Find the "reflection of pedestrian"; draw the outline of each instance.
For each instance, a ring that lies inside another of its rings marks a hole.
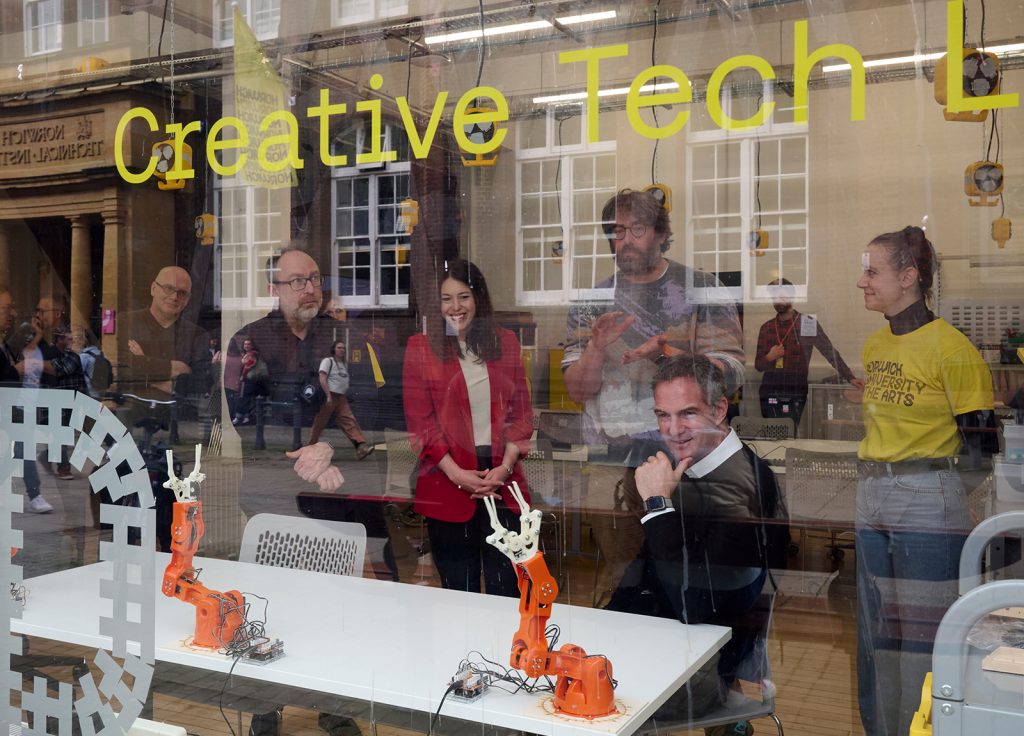
[[[866,435],[861,443],[856,517],[858,601],[858,685],[861,719],[868,736],[904,736],[919,700],[923,678],[930,668],[935,628],[944,611],[957,597],[959,556],[970,523],[965,490],[955,463],[961,447],[960,422],[978,425],[993,408],[993,391],[990,370],[966,337],[928,309],[936,263],[934,249],[920,228],[912,227],[876,237],[863,256],[864,272],[856,285],[863,290],[866,309],[883,313],[889,324],[868,338],[863,351],[865,374],[863,409]]]
[[[109,386],[96,387],[93,380],[96,368],[97,360],[104,357],[100,347],[96,345],[93,337],[87,329],[81,328],[74,328],[72,335],[72,348],[78,353],[84,375],[87,392],[93,399],[100,399],[101,391]],[[111,373],[108,369],[105,373],[105,380],[109,381]],[[104,364],[109,368],[109,363]]]
[[[78,391],[86,395],[89,393],[84,372],[80,358],[71,348],[72,338],[71,329],[66,325],[60,325],[55,328],[53,332],[55,356],[49,361],[57,389]],[[69,460],[70,450],[67,446],[62,446],[61,459],[57,469],[57,478],[61,480],[72,480],[74,477],[71,472]],[[65,420],[69,419],[71,410],[63,410]]]
[[[344,341],[336,339],[332,348],[332,354],[321,361],[319,368],[319,381],[325,395],[325,400],[313,422],[309,444],[315,444],[333,415],[338,426],[345,434],[356,448],[358,458],[362,460],[374,451],[374,447],[366,442],[364,435],[350,407],[346,396],[349,386],[349,375],[347,363],[345,362],[346,348]]]
[[[240,384],[241,388],[232,423],[236,425],[250,424],[254,400],[257,395],[267,396],[266,384],[269,374],[267,363],[262,359],[258,348],[251,339],[245,339],[242,343],[240,359]]]
[[[20,362],[8,345],[7,336],[17,317],[17,314],[9,288],[0,284],[0,385],[18,387],[27,385],[23,378],[25,371],[30,369],[23,359]],[[40,481],[35,460],[25,457],[24,444],[19,442],[14,445],[14,457],[23,460],[23,477],[26,487],[26,510],[36,513],[48,513],[54,508],[40,494]],[[37,389],[42,372],[42,358],[39,352],[38,360],[34,361],[32,370],[35,386]],[[36,351],[42,333],[32,332]],[[23,421],[21,410],[15,409],[14,421]]]
[[[43,385],[45,360],[42,346],[43,338],[43,325],[37,314],[27,328],[20,330],[28,340],[22,348],[15,367],[21,378],[21,387],[38,391]],[[49,513],[54,509],[40,493],[41,485],[36,461],[26,451],[25,443],[15,443],[14,456],[23,460],[23,477],[26,486],[27,510],[34,513]],[[15,416],[16,421],[22,417]]]
[[[517,576],[506,557],[485,542],[492,531],[482,497],[503,497],[505,504],[498,509],[506,528],[518,527],[518,506],[505,485],[515,480],[529,500],[519,459],[528,450],[532,431],[532,410],[522,364],[520,346],[512,332],[496,327],[487,284],[478,268],[465,260],[449,261],[440,289],[441,314],[427,320],[427,334],[410,337],[404,367],[404,407],[411,440],[420,460],[417,474],[415,511],[426,517],[432,555],[444,587],[479,593],[482,568],[487,593],[518,596]]]
[[[793,307],[794,290],[787,279],[778,279],[769,283],[777,316],[763,324],[759,332],[755,362],[756,369],[764,374],[759,388],[762,416],[768,418],[789,417],[793,419],[794,427],[798,426],[807,399],[809,364],[812,353],[815,348],[827,359],[843,380],[850,381],[855,376],[832,344],[820,323],[809,315],[803,315]]]

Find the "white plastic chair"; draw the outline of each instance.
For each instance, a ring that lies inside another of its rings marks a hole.
[[[761,618],[759,635],[754,649],[741,664],[737,674],[738,679],[756,684],[761,699],[743,694],[738,691],[729,691],[724,703],[698,717],[681,722],[659,721],[655,716],[637,730],[638,736],[656,736],[681,729],[698,730],[743,721],[765,718],[769,718],[774,722],[779,736],[784,736],[784,730],[775,708],[775,685],[771,680],[770,666],[767,648],[768,636],[770,631],[775,597],[774,593],[766,591],[761,594],[755,613]]]
[[[367,543],[365,527],[361,524],[263,513],[253,516],[247,523],[243,533],[239,555],[239,561],[273,566],[351,576],[362,576]]]
[[[740,438],[746,440],[783,440],[795,438],[795,426],[792,418],[768,418],[749,416],[734,416],[731,421],[731,426]]]

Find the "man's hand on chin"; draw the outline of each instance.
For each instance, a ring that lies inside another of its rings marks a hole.
[[[676,486],[691,463],[691,459],[687,458],[679,462],[673,470],[669,457],[664,452],[660,451],[655,455],[650,457],[635,470],[635,479],[639,494],[645,501],[649,498],[656,496],[671,497]]]

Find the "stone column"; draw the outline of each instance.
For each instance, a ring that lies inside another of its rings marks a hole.
[[[121,253],[125,236],[123,230],[124,218],[122,214],[114,209],[103,213],[104,234],[103,255],[103,290],[100,308],[111,308],[119,310],[125,306],[125,301],[122,297],[124,287],[130,279],[129,264],[122,262]],[[102,351],[114,366],[118,365],[117,335],[103,334],[102,339]]]
[[[71,276],[70,317],[72,327],[88,327],[93,310],[93,282],[91,266],[92,261],[89,224],[87,216],[79,215],[70,218],[71,228]]]

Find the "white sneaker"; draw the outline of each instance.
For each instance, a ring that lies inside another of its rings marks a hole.
[[[34,513],[48,513],[53,510],[53,506],[49,503],[40,495],[39,495],[27,502],[27,511]]]

